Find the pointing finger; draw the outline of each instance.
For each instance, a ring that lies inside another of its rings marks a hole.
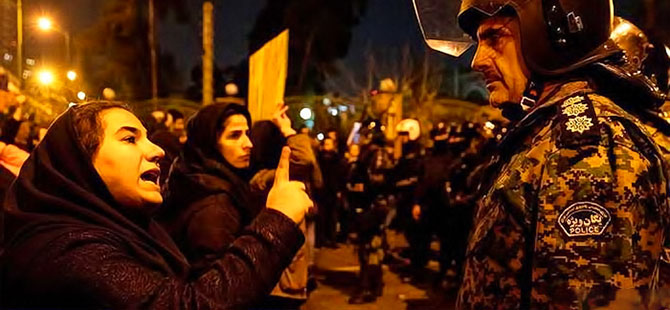
[[[281,155],[278,166],[275,172],[274,184],[278,184],[278,182],[289,182],[289,161],[291,152],[290,147],[283,147]]]
[[[288,107],[289,106],[284,106],[280,109],[279,114],[281,115],[285,115],[286,111],[287,113]]]

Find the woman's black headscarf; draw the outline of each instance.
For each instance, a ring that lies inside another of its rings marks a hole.
[[[74,107],[67,110],[52,124],[43,140],[25,162],[17,179],[9,190],[5,205],[5,221],[6,259],[11,261],[12,269],[5,272],[20,276],[23,268],[30,268],[31,259],[39,256],[42,248],[65,233],[89,229],[105,230],[124,239],[135,258],[167,273],[184,277],[189,267],[187,261],[164,230],[149,217],[139,218],[135,215],[129,216],[115,200],[93,166],[91,158],[86,154],[74,127]]]
[[[223,125],[227,118],[233,115],[243,115],[246,119],[249,126],[251,122],[249,112],[245,106],[233,103],[223,104],[216,103],[205,107],[200,110],[187,122],[187,140],[178,159],[173,163],[168,181],[164,190],[168,203],[161,212],[161,221],[170,219],[179,213],[185,202],[200,199],[207,195],[224,192],[228,194],[239,207],[252,218],[259,212],[259,207],[254,201],[249,189],[250,169],[238,169],[229,164],[220,153],[217,147],[219,135],[223,132]],[[171,205],[172,201],[177,201],[180,205]]]

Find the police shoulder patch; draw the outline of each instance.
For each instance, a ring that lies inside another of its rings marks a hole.
[[[577,202],[563,210],[558,219],[558,224],[568,237],[593,236],[601,236],[610,223],[612,218],[610,212],[604,207],[596,203],[590,202]]]

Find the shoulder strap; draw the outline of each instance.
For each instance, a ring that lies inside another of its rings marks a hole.
[[[589,144],[598,144],[601,139],[601,127],[596,115],[594,107],[588,92],[580,92],[565,99],[557,105],[557,120],[560,125],[557,142],[559,148],[572,148]]]

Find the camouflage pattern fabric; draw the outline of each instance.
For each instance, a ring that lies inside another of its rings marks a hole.
[[[657,298],[662,305],[670,305],[670,229],[666,229],[665,245],[663,250],[658,274],[659,284],[659,288]],[[670,162],[670,137],[650,124],[645,123],[645,127],[658,147],[666,161],[666,162]]]
[[[661,309],[658,285],[658,274],[668,211],[667,184],[662,157],[641,123],[606,98],[593,93],[587,82],[570,82],[560,87],[513,128],[501,144],[501,154],[492,166],[496,174],[485,176],[493,179],[492,184],[480,200],[467,250],[464,277],[457,303],[459,309]]]

